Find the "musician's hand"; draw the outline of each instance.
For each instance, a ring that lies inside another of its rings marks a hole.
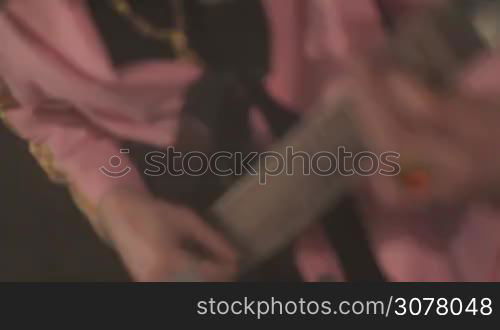
[[[134,279],[138,281],[231,281],[236,274],[237,270],[237,257],[235,252],[232,248],[224,239],[193,212],[185,208],[168,204],[142,192],[137,192],[123,189],[114,191],[104,199],[100,206],[99,225],[106,238],[117,251]]]
[[[460,203],[472,199],[495,199],[500,191],[500,151],[499,147],[500,133],[500,108],[495,100],[474,100],[460,92],[447,95],[437,95],[403,74],[390,72],[382,73],[360,69],[350,83],[350,92],[356,95],[358,102],[354,112],[368,143],[378,152],[393,151],[400,153],[401,175],[391,178],[379,176],[369,179],[373,188],[386,202],[407,207],[429,203]]]

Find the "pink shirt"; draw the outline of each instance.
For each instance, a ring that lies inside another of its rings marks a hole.
[[[163,147],[174,143],[179,117],[186,89],[200,74],[200,69],[192,64],[173,61],[148,61],[117,71],[111,64],[101,40],[94,27],[84,0],[11,0],[5,11],[0,13],[0,75],[22,106],[6,112],[6,119],[22,137],[50,149],[59,170],[63,172],[68,183],[83,194],[93,204],[97,204],[104,194],[117,185],[125,184],[146,189],[135,170],[120,180],[106,177],[98,170],[114,155],[119,155],[119,139],[132,139]],[[286,104],[305,111],[342,77],[342,69],[352,53],[378,45],[384,40],[379,16],[373,0],[263,0],[271,25],[273,42],[272,55],[273,70],[268,79],[268,89],[273,96]],[[378,261],[390,280],[452,280],[485,281],[498,279],[500,220],[496,211],[476,205],[457,219],[403,219],[373,211],[365,222]],[[297,260],[306,280],[313,280],[327,271],[344,277],[335,255],[317,227],[297,243]],[[467,91],[497,93],[500,61],[493,57],[472,68],[463,78]],[[402,13],[440,0],[387,0],[394,11]],[[121,166],[132,166],[125,156]]]

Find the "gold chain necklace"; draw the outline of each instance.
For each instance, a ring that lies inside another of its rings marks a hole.
[[[182,0],[172,0],[172,4],[174,8],[175,23],[176,27],[174,28],[159,28],[154,26],[143,17],[135,13],[128,0],[110,0],[113,9],[132,24],[136,30],[145,36],[167,44],[172,46],[177,57],[185,59],[200,61],[189,46],[185,31],[185,17],[183,7]]]

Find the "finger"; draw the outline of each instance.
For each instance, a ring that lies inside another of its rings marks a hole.
[[[459,100],[451,100],[446,107],[446,111],[443,115],[442,125],[441,129],[464,146],[471,146],[475,144],[479,148],[482,146],[491,145],[492,136],[496,136],[498,129],[498,123],[500,120],[500,107],[493,106],[485,103],[472,102],[461,97]]]
[[[399,123],[397,119],[384,109],[387,105],[369,91],[359,91],[357,101],[352,108],[353,113],[360,129],[360,133],[364,135],[364,140],[377,152],[397,151],[400,145],[400,141],[405,139],[410,132]]]
[[[221,260],[235,262],[237,259],[237,254],[234,248],[227,242],[225,238],[196,215],[189,210],[185,210],[186,214],[179,223],[181,229],[184,237],[189,240],[190,239],[199,244],[215,257]]]
[[[196,255],[184,250],[182,246],[177,246],[176,252],[174,256],[178,262],[174,269],[171,268],[168,273],[168,281],[175,282],[202,282],[211,281],[211,277],[204,270],[202,266],[204,261]]]
[[[204,260],[200,265],[200,271],[204,277],[207,281],[218,282],[225,282],[232,281],[236,280],[238,272],[238,268],[236,263],[228,262],[220,262],[212,260]]]
[[[394,73],[388,75],[387,80],[388,87],[394,99],[394,103],[393,110],[396,110],[396,115],[400,116],[402,119],[416,121],[429,121],[435,118],[435,111],[439,101],[435,94],[416,81],[402,74]]]
[[[387,106],[382,109],[386,111],[396,119],[401,125],[407,129],[415,130],[423,127],[432,127],[437,118],[437,114],[441,107],[441,97],[421,83],[406,74],[393,71],[388,71],[379,85],[377,92],[380,100],[386,102]]]
[[[157,249],[152,254],[156,257],[150,258],[148,262],[139,267],[137,265],[130,267],[130,272],[135,280],[141,282],[198,282],[207,281],[208,278],[204,275],[200,265],[200,259],[192,254],[185,251],[179,246],[171,246],[167,252]],[[147,256],[143,254],[144,258]]]
[[[175,254],[175,258],[177,262],[175,268],[169,267],[170,271],[168,271],[169,277],[168,276],[169,281],[182,282],[221,282],[232,281],[236,278],[238,271],[238,266],[236,262],[229,262],[225,260],[210,258],[200,258],[198,254],[185,250],[183,246],[179,245]]]
[[[382,71],[374,71],[367,68],[362,69],[358,69],[355,74],[359,88],[365,91],[365,97],[373,98],[374,102],[380,103],[384,105],[379,111],[385,111],[389,114],[403,127],[407,129],[413,129],[421,125],[426,125],[428,128],[436,119],[436,110],[441,107],[440,103],[442,98],[426,86],[409,75],[389,68]]]
[[[449,187],[450,195],[457,195],[458,192],[462,192],[462,198],[477,199],[487,191],[488,186],[494,185],[500,165],[500,155],[495,147],[495,142],[494,138],[498,133],[498,129],[497,124],[499,120],[499,114],[492,115],[491,111],[483,109],[476,109],[466,106],[466,108],[455,107],[450,113],[450,118],[443,122],[443,127],[441,130],[446,138],[453,142],[462,153],[462,160],[454,162],[458,162],[464,168],[460,177],[456,177]]]

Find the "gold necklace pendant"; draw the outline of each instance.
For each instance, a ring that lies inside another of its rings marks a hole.
[[[200,62],[198,57],[194,51],[189,47],[189,43],[185,33],[180,31],[174,31],[176,30],[170,32],[169,36],[169,40],[174,49],[177,56],[182,59],[187,59],[191,61]]]
[[[156,27],[150,23],[143,17],[135,13],[133,8],[128,0],[109,0],[114,10],[121,16],[131,23],[137,31],[147,37],[167,44],[172,47],[175,53],[178,58],[199,63],[201,62],[199,58],[189,46],[189,43],[185,31],[185,26],[182,0],[174,0],[173,4],[177,28],[162,28]]]

